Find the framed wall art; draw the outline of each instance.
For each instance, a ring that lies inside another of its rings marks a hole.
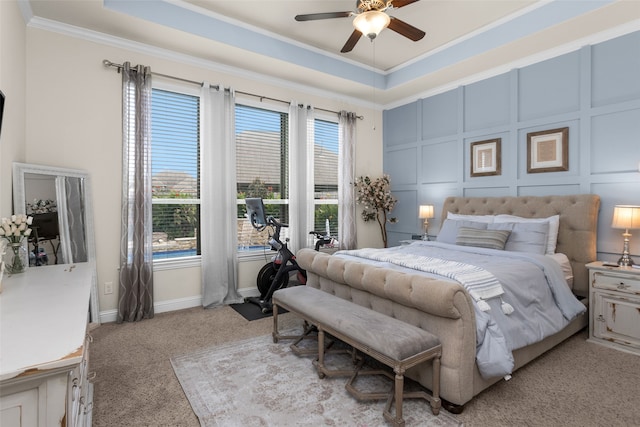
[[[501,175],[501,138],[494,139],[474,142],[470,144],[470,153],[471,165],[470,176],[475,177],[497,175]]]
[[[527,133],[527,173],[533,173],[563,171],[568,171],[568,127]]]

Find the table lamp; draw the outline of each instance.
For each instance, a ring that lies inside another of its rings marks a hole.
[[[429,240],[428,233],[428,219],[434,218],[434,205],[420,205],[419,210],[419,218],[424,220],[424,225],[425,231],[422,240]]]
[[[626,230],[623,234],[624,239],[623,252],[621,257],[618,261],[618,265],[623,266],[630,266],[634,264],[633,260],[629,257],[629,239],[631,236],[628,229],[636,229],[640,228],[640,206],[626,205],[616,205],[614,208],[612,224],[612,228],[622,229]]]

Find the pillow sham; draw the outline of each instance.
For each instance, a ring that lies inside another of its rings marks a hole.
[[[561,267],[565,278],[570,289],[573,289],[573,280],[574,278],[572,268],[570,261],[566,255],[562,253],[557,252],[557,253],[546,256],[552,259],[558,263]]]
[[[501,250],[505,250],[505,245],[511,233],[509,230],[488,230],[465,227],[459,227],[458,234],[456,240],[457,245],[487,248]]]
[[[489,223],[494,223],[494,215],[476,215],[456,214],[451,212],[447,212],[447,219],[458,220],[462,220],[478,222]]]
[[[555,253],[556,246],[559,227],[559,215],[556,215],[545,218],[527,218],[511,215],[501,214],[495,216],[494,223],[516,222],[523,223],[527,222],[532,223],[549,222],[549,231],[547,237],[547,242],[545,254],[551,254]]]
[[[504,250],[531,253],[543,255],[546,253],[547,241],[549,226],[549,222],[541,222],[533,223],[525,222],[521,223],[515,222],[507,223],[495,223],[487,225],[489,230],[509,230],[511,233],[505,245]]]
[[[452,244],[456,244],[456,240],[458,233],[459,227],[464,227],[480,229],[487,229],[487,223],[476,222],[472,221],[456,220],[446,219],[442,225],[436,240],[438,242]]]

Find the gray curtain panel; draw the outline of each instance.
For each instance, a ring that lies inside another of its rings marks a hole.
[[[123,163],[121,241],[118,312],[116,322],[121,323],[125,321],[137,321],[154,316],[153,299],[152,218],[151,155],[151,71],[149,67],[140,66],[132,67],[126,61],[122,67],[123,82]]]

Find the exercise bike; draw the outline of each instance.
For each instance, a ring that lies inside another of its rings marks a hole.
[[[323,234],[320,232],[314,231],[309,232],[310,235],[314,235],[316,240],[315,245],[315,251],[319,251],[321,247],[332,245],[329,247],[333,247],[333,246],[336,242],[337,241],[333,237],[328,234]]]
[[[288,224],[281,223],[271,216],[266,216],[262,198],[245,198],[247,212],[251,225],[260,232],[270,226],[274,234],[270,233],[268,242],[272,251],[276,251],[276,254],[269,263],[262,267],[257,276],[257,286],[260,293],[260,297],[247,297],[244,301],[258,305],[265,314],[272,311],[272,296],[275,291],[288,286],[290,273],[296,271],[298,280],[302,285],[306,284],[306,271],[299,266],[294,255],[288,248],[288,237],[283,243],[280,239],[280,232],[283,227],[288,228]]]

